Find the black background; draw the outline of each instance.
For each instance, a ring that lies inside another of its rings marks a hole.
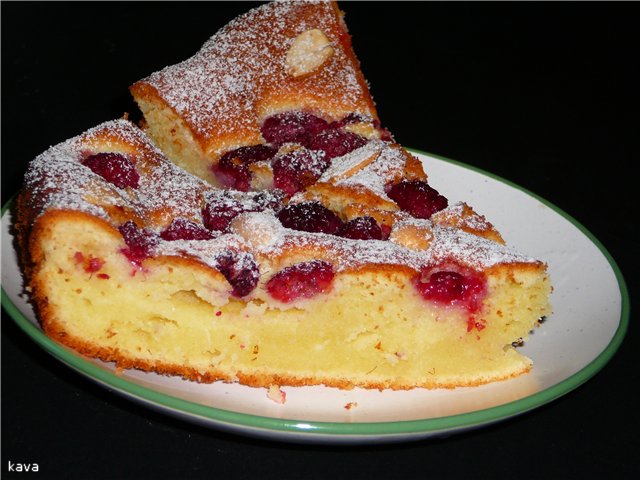
[[[586,226],[608,249],[624,273],[633,300],[637,286],[638,258],[638,81],[637,26],[640,8],[635,3],[428,3],[346,2],[341,4],[383,122],[400,143],[471,164],[506,178],[546,198]],[[8,478],[7,461],[39,463],[39,478],[599,478],[628,478],[640,472],[638,432],[638,329],[632,317],[626,339],[610,363],[585,385],[548,405],[508,421],[464,434],[398,445],[367,447],[296,446],[243,438],[202,428],[147,410],[91,383],[45,354],[2,312],[2,475]],[[46,148],[99,123],[137,110],[126,89],[131,83],[164,66],[188,58],[222,25],[254,4],[245,3],[2,3],[2,204],[16,192],[29,160]]]

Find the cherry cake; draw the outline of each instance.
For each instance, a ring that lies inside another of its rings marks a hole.
[[[109,121],[47,150],[31,162],[17,205],[17,229],[28,287],[46,334],[85,355],[116,363],[119,368],[137,368],[203,382],[224,381],[259,387],[310,385],[398,389],[472,386],[524,374],[533,366],[516,348],[551,310],[548,301],[551,288],[545,263],[510,249],[492,224],[462,201],[451,199],[431,186],[420,161],[398,144],[380,122],[340,12],[335,2],[271,2],[238,17],[213,36],[192,58],[154,73],[130,88],[145,117],[142,130],[125,119]]]

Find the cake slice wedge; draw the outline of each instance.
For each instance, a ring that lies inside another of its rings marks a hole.
[[[132,85],[130,90],[144,115],[147,132],[170,159],[182,167],[214,184],[220,184],[212,169],[224,154],[245,147],[264,143],[261,128],[265,120],[282,112],[310,112],[329,122],[345,120],[351,124],[348,128],[379,137],[381,132],[374,103],[352,47],[342,13],[335,2],[321,1],[286,1],[268,3],[233,20],[207,41],[194,56],[178,64],[167,67]]]
[[[17,227],[24,250],[25,272],[45,333],[85,355],[115,362],[121,368],[137,368],[208,382],[219,380],[255,386],[321,384],[342,388],[356,387],[401,389],[470,386],[507,378],[529,371],[532,363],[511,344],[522,340],[548,311],[549,281],[544,263],[517,253],[502,244],[453,226],[413,217],[398,209],[388,236],[379,227],[376,239],[360,224],[345,220],[318,201],[289,202],[277,192],[243,192],[217,189],[170,163],[141,131],[125,120],[104,123],[43,153],[31,163],[17,206]],[[334,233],[321,232],[332,220],[339,225]],[[350,163],[362,150],[334,160]],[[393,146],[380,142],[378,149],[394,150]],[[448,219],[459,210],[455,205],[449,211]]]
[[[137,368],[203,382],[239,382],[248,386],[321,385],[343,388],[409,389],[472,386],[522,375],[533,365],[517,348],[550,310],[551,286],[545,263],[508,247],[498,229],[463,199],[451,200],[433,188],[420,160],[400,145],[382,128],[336,2],[270,2],[239,17],[215,34],[193,58],[155,73],[130,87],[146,119],[142,130],[126,120],[109,121],[47,150],[31,162],[17,204],[17,227],[27,282],[45,333],[80,353],[114,363],[121,368]]]

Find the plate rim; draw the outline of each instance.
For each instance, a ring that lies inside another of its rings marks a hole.
[[[412,153],[434,158],[484,175],[525,193],[553,210],[574,226],[592,242],[603,255],[614,273],[621,298],[620,318],[615,333],[605,348],[590,362],[577,372],[563,380],[543,390],[504,404],[463,413],[433,418],[375,422],[339,422],[311,421],[271,417],[247,413],[243,413],[205,405],[157,391],[121,377],[64,347],[48,337],[22,313],[1,286],[1,305],[21,330],[47,352],[66,365],[102,385],[150,406],[160,407],[171,413],[221,427],[267,432],[271,434],[343,438],[374,437],[380,438],[413,435],[425,436],[437,433],[468,429],[504,420],[542,406],[572,391],[597,374],[611,359],[622,343],[628,329],[630,310],[629,292],[621,270],[607,249],[588,229],[572,216],[549,201],[521,186],[498,175],[472,165],[418,149],[404,147]],[[0,213],[3,219],[6,212],[14,204],[15,194],[3,205]]]

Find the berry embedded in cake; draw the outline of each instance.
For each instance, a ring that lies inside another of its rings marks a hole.
[[[49,336],[81,353],[130,368],[175,375],[202,382],[225,381],[263,387],[294,385],[406,389],[472,386],[527,373],[533,364],[514,347],[549,311],[550,283],[544,263],[508,248],[492,224],[467,205],[432,187],[420,161],[395,142],[381,124],[335,2],[271,2],[242,16],[214,35],[194,57],[137,82],[131,89],[145,117],[145,132],[125,120],[109,121],[45,151],[30,164],[17,205],[17,229],[27,278],[42,326]]]
[[[277,300],[287,303],[302,298],[311,298],[317,295],[328,291],[334,277],[333,265],[329,262],[318,260],[298,263],[281,270],[270,278],[266,285],[266,289],[270,296]]]

